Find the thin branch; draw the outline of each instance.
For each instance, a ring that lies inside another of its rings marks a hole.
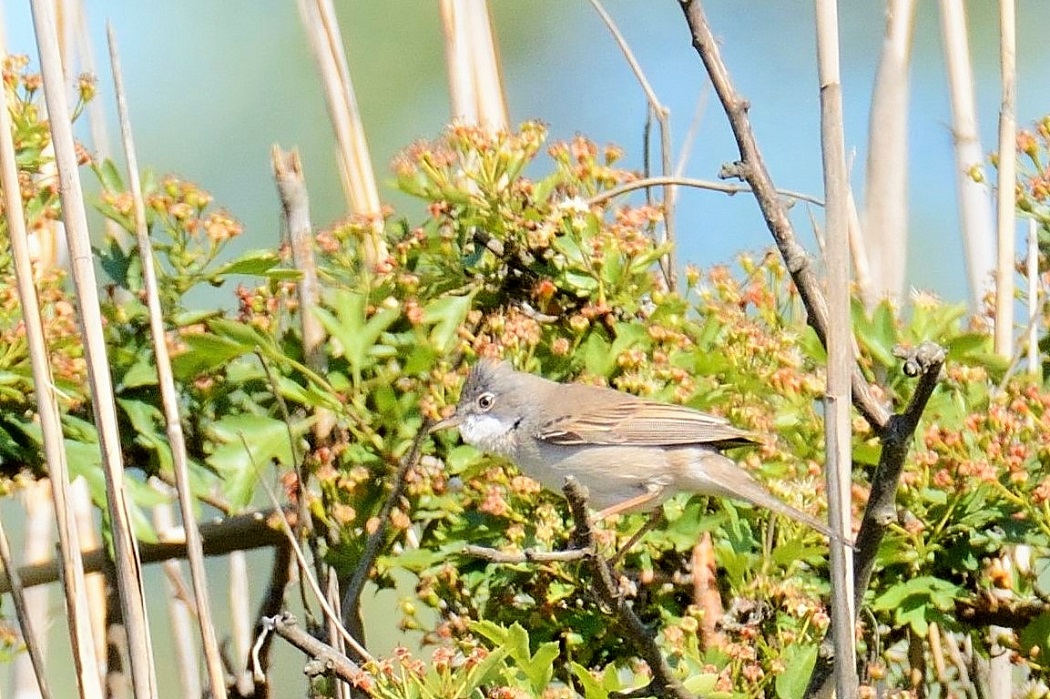
[[[209,680],[210,694],[217,699],[225,699],[226,693],[224,672],[210,606],[207,577],[204,565],[200,534],[196,526],[192,488],[189,472],[187,448],[179,409],[179,398],[169,355],[158,281],[152,246],[147,228],[144,197],[142,192],[136,153],[123,81],[118,47],[112,25],[107,22],[107,36],[120,128],[133,204],[135,227],[149,316],[149,321],[168,440],[171,451],[180,513],[185,526],[188,560],[198,627]]]
[[[745,185],[739,185],[716,181],[675,176],[659,176],[635,180],[599,193],[589,198],[586,203],[590,205],[596,205],[637,189],[648,188],[670,184],[725,193],[731,195],[739,193],[753,193],[752,187]],[[784,189],[775,189],[778,195],[793,201],[802,201],[823,207],[825,202],[816,196]]]
[[[892,416],[881,436],[882,449],[879,463],[872,481],[869,498],[856,540],[856,551],[854,555],[854,605],[859,607],[870,582],[878,549],[890,525],[897,520],[896,499],[897,487],[910,444],[927,403],[937,385],[945,357],[945,350],[932,342],[924,342],[912,351],[899,353],[904,360],[904,370],[907,375],[919,378],[909,404],[903,412]],[[822,690],[830,678],[834,662],[833,653],[825,638],[805,696],[822,696]]]
[[[464,555],[483,559],[493,563],[504,564],[566,562],[581,560],[588,556],[590,552],[580,549],[570,549],[562,551],[539,551],[532,549],[526,549],[517,553],[501,551],[497,549],[472,545],[467,545],[460,551]]]
[[[8,538],[5,529],[0,521],[0,559],[5,571],[10,571],[9,580],[14,601],[15,610],[24,643],[32,664],[40,694],[43,699],[50,699],[51,695],[47,680],[47,674],[42,651],[39,645],[39,637],[34,628],[21,581],[12,559]]]
[[[585,563],[591,574],[593,591],[601,601],[611,612],[625,639],[634,645],[637,653],[648,665],[653,677],[651,692],[657,696],[681,699],[691,699],[691,695],[674,676],[672,671],[663,656],[652,632],[646,627],[620,592],[606,559],[598,553],[596,538],[590,521],[584,489],[570,476],[563,489],[575,524],[573,538],[578,547],[588,552]]]
[[[303,670],[308,675],[331,675],[351,684],[355,685],[365,677],[364,672],[353,660],[337,652],[330,646],[315,638],[299,627],[292,615],[285,613],[278,616],[268,618],[265,621],[272,631],[315,660]]]
[[[421,426],[414,439],[408,453],[402,458],[394,477],[391,489],[378,515],[378,525],[367,539],[360,559],[357,563],[344,592],[342,603],[342,615],[343,623],[355,637],[362,638],[363,628],[360,609],[360,598],[388,531],[392,512],[394,507],[403,495],[407,473],[419,462],[423,440],[428,439],[429,419]]]
[[[672,175],[669,109],[661,103],[626,40],[611,17],[602,5],[600,0],[590,0],[591,4],[612,35],[645,94],[652,114],[660,125],[661,149],[661,171],[664,178]],[[668,288],[672,289],[676,287],[677,272],[675,250],[675,231],[673,205],[675,197],[673,181],[665,181],[663,186],[664,232],[660,244],[669,243],[670,247],[665,259],[660,262]]]
[[[741,161],[723,166],[720,177],[738,177],[748,183],[795,284],[807,313],[807,321],[817,334],[821,342],[826,346],[828,323],[827,307],[810,259],[800,244],[764,162],[747,115],[750,104],[735,89],[721,56],[718,44],[708,24],[700,0],[678,0],[692,34],[693,45],[704,64],[716,93],[725,111],[736,140],[741,157]],[[884,430],[889,419],[889,412],[879,401],[865,379],[859,367],[855,366],[852,372],[852,398],[854,405],[878,435]]]
[[[258,639],[254,649],[248,647],[244,656],[240,659],[244,664],[244,669],[235,676],[232,689],[239,698],[250,699],[268,695],[265,689],[273,636],[267,632],[269,618],[279,614],[284,605],[284,594],[291,577],[292,548],[284,538],[281,544],[275,547],[274,556],[269,584],[257,610],[254,637]]]

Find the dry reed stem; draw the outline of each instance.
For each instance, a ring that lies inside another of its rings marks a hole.
[[[864,205],[861,215],[865,246],[870,265],[870,282],[875,296],[900,299],[905,289],[908,241],[908,114],[910,50],[916,0],[887,0],[886,5],[886,28],[873,91],[869,116]]]
[[[203,562],[201,538],[196,524],[186,445],[179,410],[179,399],[174,379],[167,343],[157,275],[152,246],[147,228],[144,198],[141,189],[137,159],[124,88],[118,48],[113,27],[107,23],[107,35],[116,100],[129,184],[134,205],[134,219],[149,317],[151,337],[154,351],[167,434],[172,455],[180,512],[186,531],[187,553],[198,625],[208,674],[211,696],[220,699],[226,698],[225,676],[210,608],[208,584]]]
[[[1030,218],[1028,222],[1027,239],[1027,259],[1026,266],[1028,305],[1027,349],[1027,368],[1029,373],[1039,375],[1041,370],[1038,344],[1040,324],[1040,278],[1038,264],[1039,260],[1038,239],[1038,224],[1034,218]]]
[[[19,556],[23,562],[34,563],[49,560],[55,548],[53,532],[54,513],[50,479],[40,478],[25,485],[17,495],[24,514],[21,524],[23,529]],[[38,588],[25,591],[26,604],[30,611],[30,619],[36,634],[35,642],[43,657],[48,658],[52,602],[50,588]],[[9,664],[12,695],[30,698],[38,695],[36,675],[31,658],[28,654],[19,654]]]
[[[836,0],[816,0],[816,42],[821,110],[821,137],[825,194],[827,293],[829,329],[827,339],[827,384],[825,398],[826,475],[830,526],[842,538],[830,541],[831,614],[836,658],[835,671],[837,696],[854,697],[857,691],[855,618],[852,556],[845,542],[850,540],[852,466],[851,439],[851,371],[854,365],[854,350],[850,313],[849,225],[849,190],[845,154],[841,79],[839,65],[838,14]]]
[[[69,491],[69,477],[59,411],[49,364],[49,357],[36,290],[28,236],[22,212],[22,205],[10,114],[7,104],[7,91],[3,90],[3,102],[0,106],[0,179],[3,188],[6,216],[25,327],[47,468],[52,482],[61,566],[64,571],[65,606],[76,677],[81,697],[93,699],[102,695],[98,672],[98,661],[91,641],[91,632],[79,540],[73,519]]]
[[[246,554],[240,550],[230,553],[227,563],[229,573],[227,589],[229,600],[231,622],[230,627],[230,642],[234,657],[241,661],[248,659],[251,646],[251,637],[252,627],[250,607],[251,588],[249,584],[249,574]]]
[[[1015,6],[1013,0],[1000,0],[1000,63],[1002,87],[1002,98],[999,116],[997,218],[997,249],[994,340],[996,354],[1009,359],[1014,354],[1014,283],[1016,247],[1016,36]]]
[[[969,284],[971,308],[980,308],[995,268],[994,224],[990,198],[985,184],[976,180],[971,174],[971,169],[980,167],[984,159],[984,151],[979,140],[974,91],[974,84],[967,35],[964,0],[940,0],[942,44],[947,71],[952,117],[952,135],[959,216]]]
[[[25,592],[12,559],[8,538],[5,530],[0,520],[0,560],[5,570],[10,571],[9,579],[16,615],[24,643],[30,659],[40,695],[43,699],[50,699],[51,694],[47,679],[47,673],[43,657],[44,653],[39,644],[39,637],[35,629],[31,616],[31,611],[26,601]]]
[[[347,64],[341,34],[331,0],[298,0],[298,6],[324,85],[327,103],[337,141],[338,153],[349,212],[369,217],[373,223],[371,230],[362,240],[365,263],[371,269],[388,257],[388,252],[381,234],[383,225],[379,195],[363,126]]]
[[[498,54],[486,0],[442,0],[440,6],[445,42],[445,50],[453,121],[478,126],[491,133],[508,130],[509,122]]]
[[[91,244],[77,162],[76,148],[71,127],[54,20],[48,0],[32,0],[31,5],[43,79],[43,90],[50,117],[50,128],[59,178],[58,184],[76,298],[88,372],[88,381],[107,489],[107,506],[112,530],[117,584],[128,643],[133,691],[140,697],[155,696],[157,687],[137,543],[132,532],[130,508],[123,482],[124,472],[116,408],[106,346]]]
[[[661,173],[663,177],[672,177],[670,129],[669,119],[670,110],[661,103],[625,39],[612,18],[598,0],[590,0],[591,4],[612,35],[646,96],[651,111],[660,127]],[[663,187],[663,202],[664,224],[663,234],[658,241],[661,244],[670,243],[669,251],[661,260],[660,264],[667,287],[672,290],[676,288],[677,280],[676,242],[673,205],[675,197],[674,182],[666,182]]]
[[[162,562],[166,580],[165,584],[166,594],[164,599],[171,629],[172,642],[180,690],[183,699],[198,699],[203,695],[199,674],[199,666],[194,640],[194,616],[190,601],[184,595],[185,586],[182,580],[181,566],[175,558]],[[154,507],[152,511],[154,526],[157,531],[170,530],[174,525],[173,508],[168,501]],[[167,485],[160,485],[161,489],[167,490]]]

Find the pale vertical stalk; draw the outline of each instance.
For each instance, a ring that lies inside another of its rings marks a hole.
[[[54,514],[50,480],[42,478],[27,484],[20,494],[20,500],[25,512],[22,552],[22,562],[27,565],[46,563],[50,560],[54,548],[52,532]],[[38,586],[25,590],[24,594],[30,617],[30,622],[38,637],[34,641],[43,657],[47,657],[50,590],[47,586]],[[11,664],[13,695],[18,699],[40,696],[31,656],[19,654]]]
[[[909,91],[908,76],[915,0],[886,0],[886,30],[872,97],[869,122],[864,204],[861,220],[870,268],[870,279],[875,296],[899,299],[904,292],[908,239],[908,202],[907,189],[908,149],[907,126]]]
[[[827,393],[825,399],[826,458],[830,527],[842,537],[829,541],[832,599],[832,617],[837,697],[855,697],[857,687],[852,554],[847,544],[851,533],[851,371],[853,364],[853,344],[850,330],[849,201],[842,114],[842,91],[839,66],[838,18],[836,0],[815,0],[816,30],[821,109],[821,133],[826,211],[826,265],[828,272],[828,339]]]
[[[113,536],[116,576],[129,647],[132,684],[137,697],[156,696],[156,682],[137,544],[132,531],[130,509],[123,483],[124,471],[112,381],[107,354],[90,238],[71,125],[68,119],[69,111],[51,8],[47,0],[32,0],[32,13],[43,78],[43,90],[49,113],[52,139],[54,145],[63,218],[70,257],[72,276],[80,313],[79,318],[88,370],[88,381],[107,488],[107,504]]]
[[[95,654],[99,659],[99,677],[106,676],[106,659],[107,580],[104,574],[98,572],[85,575],[85,588],[90,620],[91,636]],[[96,508],[92,502],[87,482],[84,478],[78,478],[71,483],[69,489],[71,506],[80,543],[81,551],[96,551],[102,548],[101,536],[96,526],[95,517]]]
[[[36,694],[44,699],[50,699],[51,693],[49,688],[43,650],[40,644],[40,637],[33,622],[31,611],[27,603],[25,592],[17,567],[13,561],[6,531],[0,521],[0,562],[6,571],[10,586],[17,619],[32,668],[38,690]]]
[[[866,251],[864,245],[864,238],[854,197],[850,190],[848,200],[849,226],[848,230],[850,254],[854,271],[854,280],[860,297],[867,309],[873,309],[877,300],[872,289],[870,268]]]
[[[660,127],[661,175],[669,178],[672,174],[671,154],[670,111],[658,98],[629,45],[612,18],[599,0],[590,0],[592,6],[609,30],[628,63],[647,98],[651,111]],[[665,282],[668,288],[675,289],[677,282],[677,262],[674,250],[676,243],[673,204],[675,197],[675,186],[669,183],[663,186],[663,202],[664,228],[658,241],[661,244],[670,243],[670,251],[661,258],[660,264]]]
[[[0,90],[3,102],[0,106],[0,172],[7,223],[26,333],[45,458],[52,485],[64,585],[66,618],[69,632],[76,679],[81,697],[93,699],[102,697],[97,658],[90,640],[90,626],[80,545],[75,526],[70,515],[69,478],[59,411],[49,364],[49,355],[40,314],[39,302],[33,280],[33,269],[28,236],[22,212],[22,205],[15,151],[11,133],[12,128],[6,90]]]
[[[1016,239],[1016,26],[1014,0],[1000,0],[1000,59],[1002,94],[999,121],[999,154],[997,208],[997,240],[994,344],[996,353],[1007,358],[1013,357],[1014,306]],[[989,629],[990,652],[989,667],[989,699],[1008,699],[1012,692],[1012,670],[1009,647],[1013,643],[1010,629],[993,625]]]
[[[157,275],[147,227],[144,199],[141,189],[137,160],[124,89],[118,49],[112,26],[107,23],[107,34],[118,114],[126,161],[127,175],[134,205],[134,218],[149,316],[151,337],[157,366],[158,379],[170,448],[181,516],[186,535],[187,556],[202,647],[208,673],[211,696],[220,699],[226,698],[225,675],[210,609],[209,594],[200,533],[196,521],[186,445],[179,410],[179,399],[173,375],[167,343]]]
[[[1014,278],[1016,249],[1016,122],[1015,118],[1016,96],[1016,45],[1015,6],[1013,0],[1000,0],[1000,59],[1002,94],[999,122],[997,216],[997,236],[995,318],[995,352],[1009,359],[1013,353],[1014,300]]]
[[[196,649],[194,643],[193,612],[183,594],[184,585],[180,582],[182,577],[181,566],[177,559],[168,559],[161,564],[166,578],[165,586],[166,594],[164,599],[171,628],[171,637],[174,650],[175,667],[180,683],[179,692],[183,699],[199,699],[202,695]],[[174,526],[173,509],[168,501],[154,507],[152,512],[155,530],[159,532],[171,531]],[[171,495],[171,489],[166,484],[159,486],[167,495]]]
[[[1038,224],[1034,218],[1030,218],[1028,222],[1027,243],[1027,264],[1026,271],[1028,290],[1027,368],[1029,372],[1036,375],[1040,375],[1039,350],[1038,344],[1039,334],[1039,296],[1040,298],[1038,259]]]
[[[984,153],[979,139],[974,94],[974,82],[969,52],[964,1],[960,0],[941,0],[941,24],[951,106],[957,194],[972,308],[979,308],[989,287],[995,267],[994,229],[991,202],[985,185],[970,174],[983,163]]]
[[[244,663],[249,657],[252,642],[251,631],[253,626],[250,608],[250,587],[248,581],[248,571],[245,551],[233,551],[228,558],[229,581],[228,588],[230,605],[231,627],[231,638],[234,656],[238,663]]]
[[[479,126],[490,132],[508,129],[508,117],[497,49],[486,0],[441,0],[440,7],[445,40],[445,50],[453,120]]]
[[[373,221],[372,229],[362,242],[365,262],[370,268],[389,257],[382,233],[381,205],[363,126],[347,64],[340,31],[331,0],[298,0],[298,6],[324,85],[327,103],[338,145],[338,154],[349,210],[353,213],[371,217]]]

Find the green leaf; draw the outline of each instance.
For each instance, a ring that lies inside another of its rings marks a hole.
[[[209,333],[183,335],[182,339],[186,346],[187,350],[173,358],[172,363],[173,372],[180,381],[188,381],[201,374],[214,372],[226,365],[233,359],[251,351],[243,343]]]
[[[1033,648],[1038,648],[1044,650],[1050,647],[1050,612],[1044,612],[1033,619],[1019,632],[1019,640],[1024,654],[1028,655]]]
[[[220,444],[206,461],[221,475],[225,494],[235,508],[243,508],[251,502],[257,481],[265,467],[274,461],[289,467],[293,462],[288,426],[282,421],[263,416],[242,414],[227,417],[208,426],[208,435]]]
[[[801,699],[805,691],[818,654],[818,646],[813,644],[805,645],[791,644],[785,649],[783,660],[786,669],[776,677],[775,688],[777,696],[781,699]]]
[[[244,275],[262,275],[280,263],[280,258],[274,250],[256,250],[251,251],[232,261],[220,266],[214,271],[215,275],[239,274]]]
[[[471,307],[473,299],[473,294],[462,296],[446,296],[438,298],[424,307],[424,321],[435,324],[430,337],[432,347],[440,353],[449,351],[451,344],[455,339],[458,328],[464,321]]]
[[[572,662],[571,667],[573,674],[577,681],[578,685],[584,689],[584,699],[608,699],[610,690],[607,689],[593,677],[589,670],[585,667],[576,662]],[[618,687],[611,691],[615,691],[619,689]]]

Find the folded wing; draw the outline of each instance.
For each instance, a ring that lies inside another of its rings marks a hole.
[[[564,445],[636,445],[641,446],[704,445],[721,449],[757,443],[747,433],[733,426],[725,419],[682,406],[639,399],[635,399],[590,409],[583,414],[561,416],[542,425],[535,436],[551,444]]]

